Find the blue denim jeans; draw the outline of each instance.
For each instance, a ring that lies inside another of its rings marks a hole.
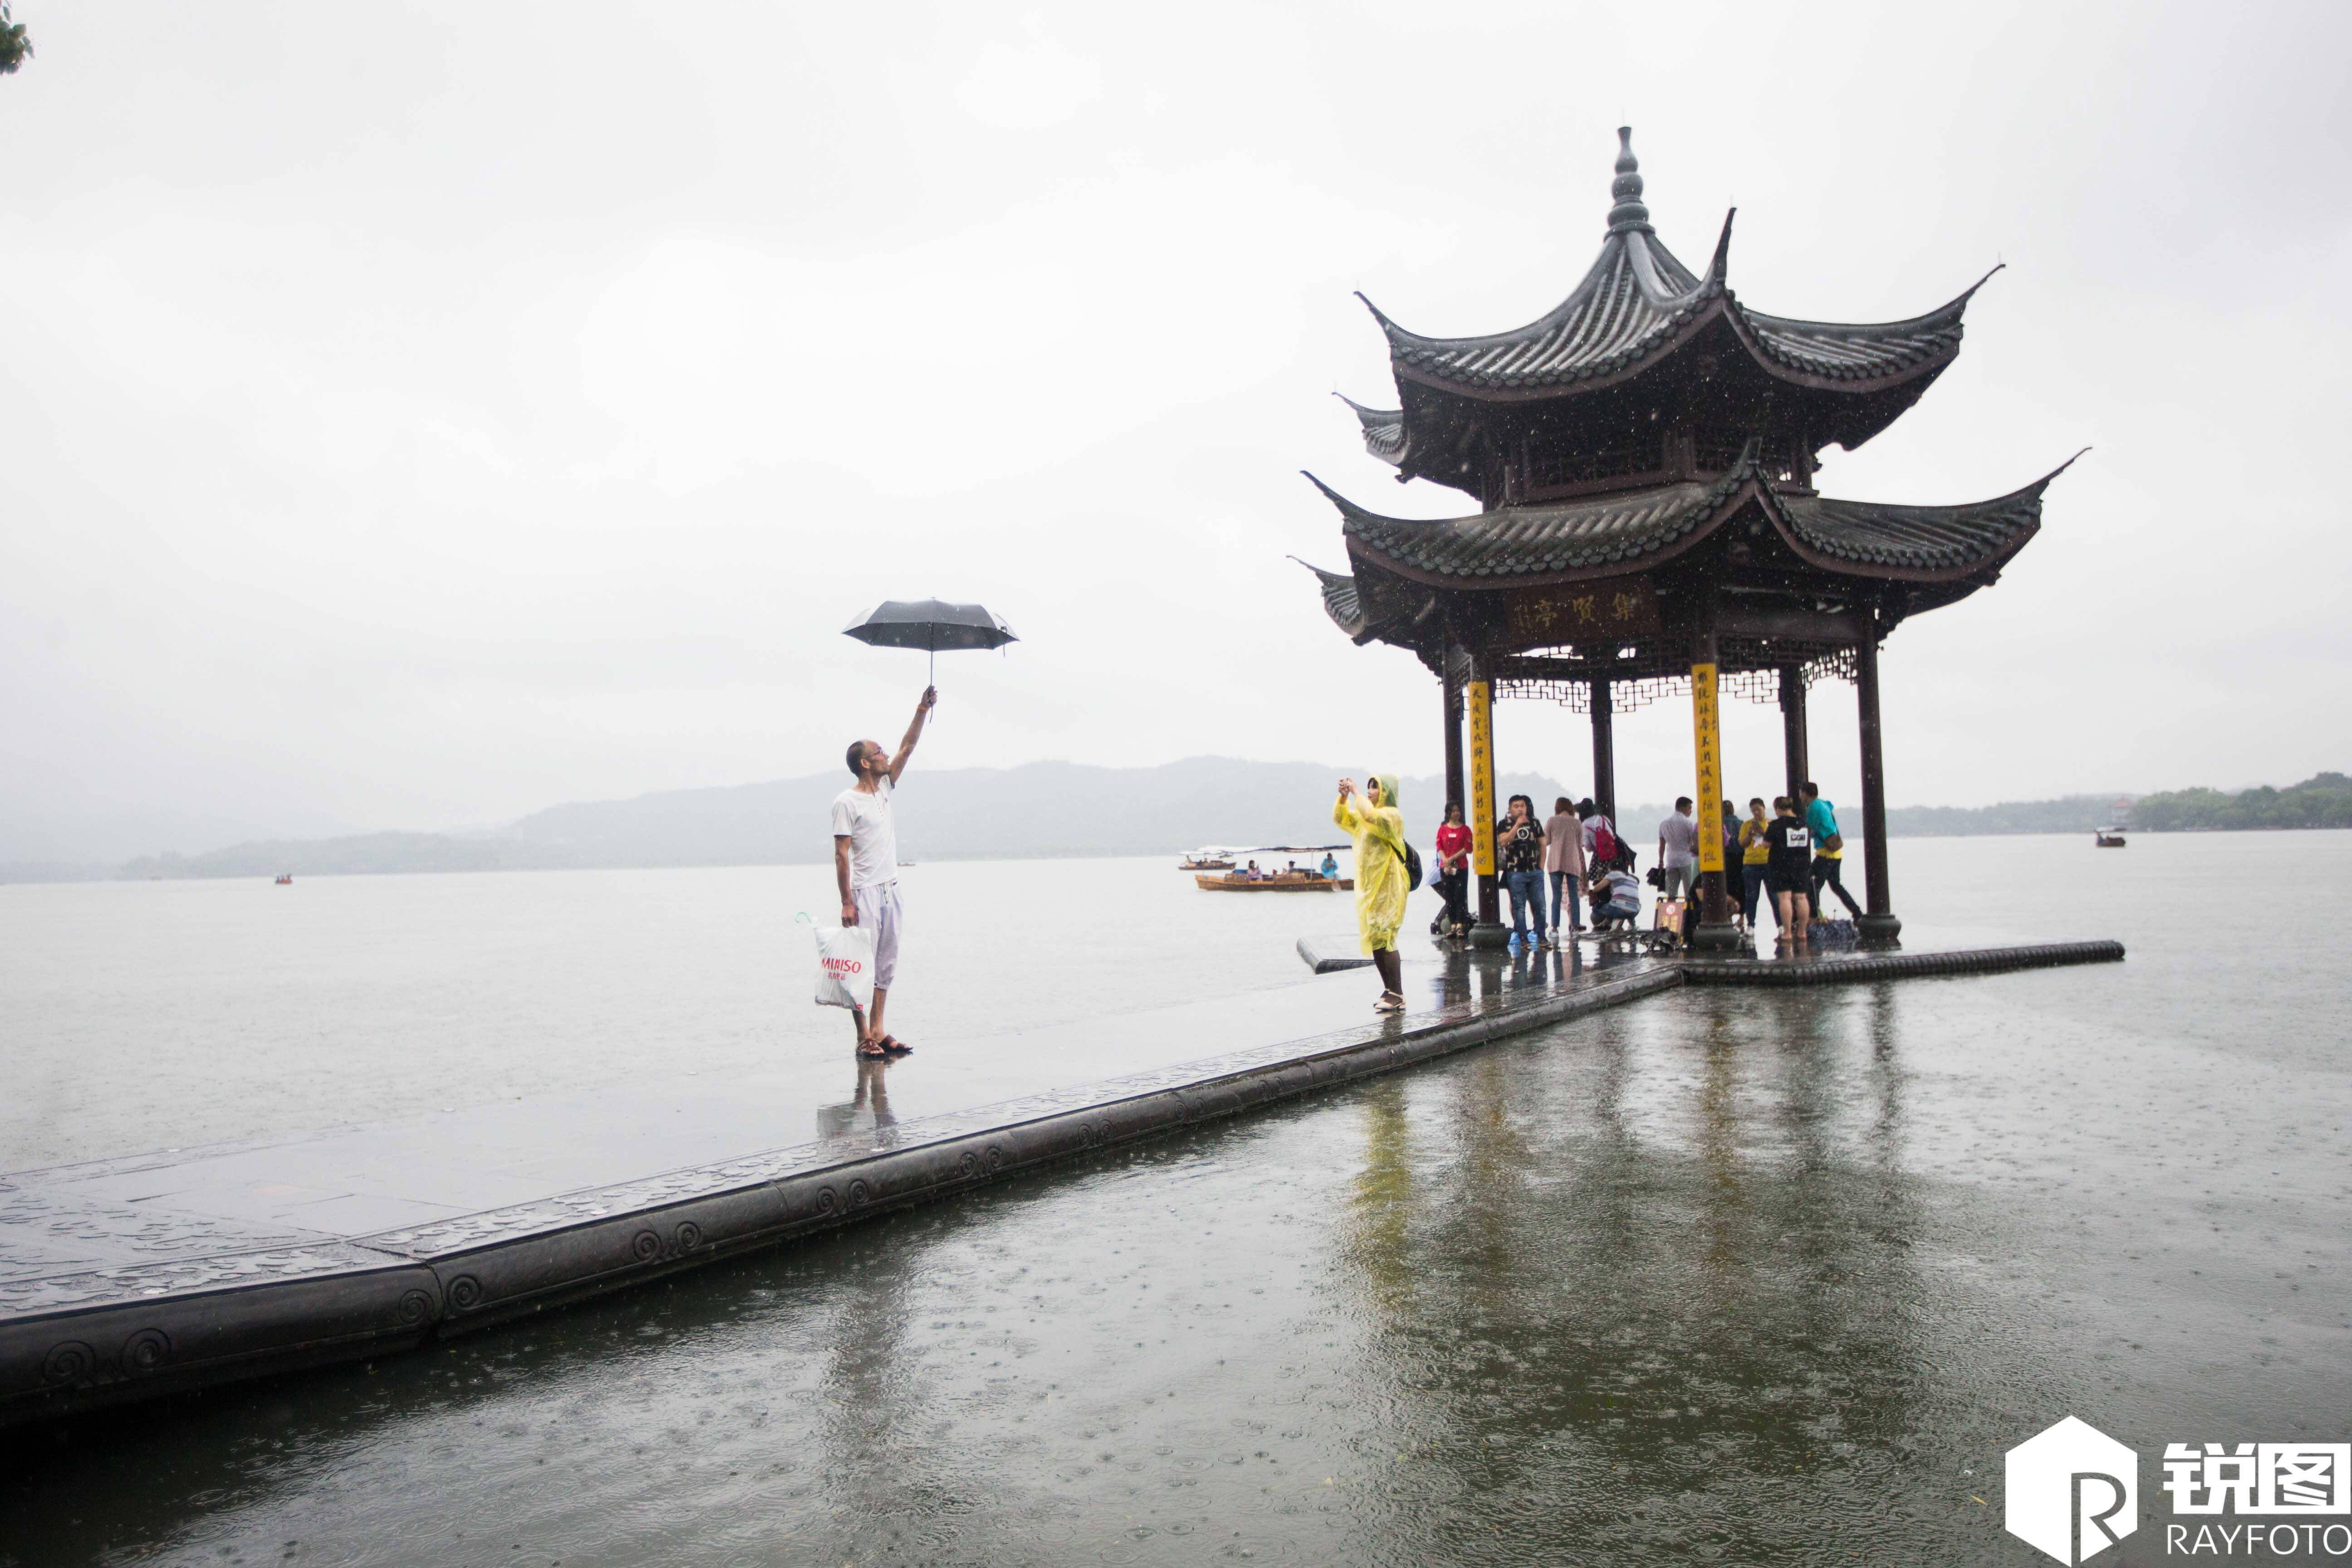
[[[1508,872],[1506,881],[1511,902],[1514,934],[1523,938],[1527,936],[1527,915],[1528,905],[1533,904],[1534,938],[1541,942],[1547,931],[1543,873],[1538,870]]]
[[[1570,931],[1582,921],[1580,879],[1571,872],[1555,870],[1548,873],[1550,881],[1552,929],[1559,932]],[[1568,912],[1566,919],[1561,916],[1563,896]]]
[[[1743,916],[1752,928],[1757,922],[1759,902],[1768,868],[1762,865],[1743,865],[1741,868],[1743,887]]]

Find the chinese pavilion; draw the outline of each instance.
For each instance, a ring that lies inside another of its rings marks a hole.
[[[1381,516],[1313,480],[1340,512],[1349,573],[1318,572],[1328,616],[1359,645],[1377,640],[1412,650],[1444,685],[1447,792],[1479,826],[1496,820],[1490,705],[1498,695],[1550,699],[1591,715],[1595,801],[1615,817],[1612,715],[1687,689],[1694,700],[1696,796],[1703,825],[1721,795],[1716,701],[1726,689],[1781,707],[1788,794],[1807,773],[1806,689],[1822,678],[1850,679],[1858,689],[1866,912],[1859,923],[1865,945],[1899,946],[1887,876],[1877,658],[1880,643],[1906,617],[1957,602],[1989,584],[2039,530],[2042,494],[2057,471],[2004,497],[1959,506],[1902,505],[1828,498],[1814,484],[1825,447],[1858,447],[1906,411],[1958,354],[1964,311],[1977,287],[1921,317],[1884,324],[1828,323],[1769,316],[1742,306],[1727,282],[1730,215],[1703,274],[1695,274],[1661,244],[1651,225],[1629,131],[1622,129],[1607,228],[1597,260],[1562,303],[1529,325],[1488,337],[1432,338],[1407,331],[1366,301],[1387,338],[1400,407],[1355,405],[1367,450],[1397,471],[1464,491],[1480,510],[1434,521]],[[1719,835],[1701,832],[1702,947],[1732,944]],[[1475,857],[1480,939],[1500,941],[1492,841],[1480,831]],[[1462,726],[1472,730],[1466,791]]]

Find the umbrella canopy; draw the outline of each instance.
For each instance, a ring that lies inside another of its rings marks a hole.
[[[913,648],[932,651],[996,648],[1019,638],[1003,621],[981,605],[951,604],[936,600],[886,602],[845,629],[845,634],[872,646]]]

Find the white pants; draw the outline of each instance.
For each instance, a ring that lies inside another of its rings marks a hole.
[[[895,880],[853,889],[852,898],[859,926],[870,932],[874,944],[874,984],[877,989],[888,989],[894,981],[902,914]]]

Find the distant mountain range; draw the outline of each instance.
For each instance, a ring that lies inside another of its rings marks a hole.
[[[487,835],[388,832],[321,838],[247,842],[204,854],[150,856],[118,866],[0,865],[0,881],[127,879],[453,871],[818,863],[830,856],[829,807],[847,774],[835,772],[796,779],[554,805]],[[1339,768],[1202,756],[1148,769],[1118,769],[1046,762],[1009,769],[910,770],[898,795],[900,854],[908,860],[1058,858],[1174,853],[1203,844],[1314,844],[1339,841],[1328,814]],[[2256,789],[2231,795],[2192,790],[2137,799],[2105,794],[1971,808],[1897,807],[1887,813],[1893,837],[2084,832],[2112,822],[2128,800],[2128,821],[2141,831],[2235,827],[2352,826],[2352,786],[2332,773],[2284,790]],[[1415,843],[1429,847],[1444,802],[1437,777],[1402,780],[1407,826]],[[1498,781],[1498,796],[1528,793],[1544,811],[1565,787],[1543,775],[1517,773]],[[1668,807],[1654,803],[1620,809],[1638,847]],[[1855,801],[1840,803],[1853,836],[1860,832]]]
[[[1328,818],[1338,768],[1202,757],[1140,770],[1046,762],[1009,769],[910,770],[898,791],[898,847],[903,858],[1033,858],[1174,853],[1203,844],[1323,844],[1342,840]],[[381,833],[310,840],[250,842],[204,854],[149,856],[100,874],[131,879],[376,872],[814,863],[831,856],[830,803],[849,782],[846,771],[748,785],[656,793],[628,800],[567,804],[534,813],[490,835]],[[1401,780],[1408,830],[1423,846],[1432,840],[1444,806],[1440,779]],[[1564,787],[1534,774],[1506,774],[1498,788],[1531,794],[1547,805]]]

